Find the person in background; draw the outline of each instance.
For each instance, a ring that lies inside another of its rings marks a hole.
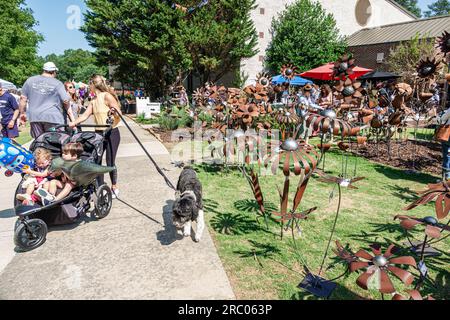
[[[72,112],[75,120],[77,118],[81,111],[82,104],[80,99],[77,95],[75,85],[71,82],[65,82],[64,85],[66,90],[70,97],[70,107],[72,110]]]
[[[87,120],[92,115],[94,116],[95,124],[98,125],[108,125],[108,121],[111,117],[113,121],[111,132],[105,137],[105,148],[107,165],[112,167],[115,166],[115,162],[121,139],[120,132],[118,126],[120,122],[119,114],[121,114],[120,102],[112,89],[107,83],[106,79],[100,75],[94,75],[89,82],[91,92],[95,93],[95,96],[84,113],[76,120],[68,125],[73,128]],[[118,174],[116,169],[110,173],[111,182],[112,184],[113,198],[119,197],[118,178]],[[102,135],[106,127],[98,131]],[[98,184],[103,184],[103,180],[101,178]]]
[[[317,103],[321,106],[327,107],[332,105],[333,99],[333,94],[331,88],[328,84],[323,84],[320,89],[320,93]]]
[[[17,102],[13,95],[8,92],[2,88],[2,84],[0,82],[0,107],[1,123],[0,121],[1,127],[1,134],[6,137],[13,139],[19,137],[19,132],[17,122],[19,115],[19,107]]]
[[[53,62],[46,62],[43,67],[43,74],[28,78],[22,88],[22,93],[19,108],[22,122],[25,123],[27,119],[25,112],[28,111],[31,125],[31,137],[36,138],[53,127],[66,124],[64,113],[66,112],[70,121],[74,121],[72,110],[70,107],[70,97],[66,91],[62,82],[56,79],[58,69]],[[27,109],[28,102],[28,110]]]
[[[300,97],[299,103],[304,106],[313,108],[314,109],[320,109],[320,108],[316,103],[316,101],[313,96],[312,93],[313,86],[310,84],[306,84],[303,89],[303,93],[302,97]]]

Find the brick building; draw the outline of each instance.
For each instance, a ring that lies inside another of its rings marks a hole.
[[[388,67],[387,63],[390,51],[402,42],[408,41],[419,33],[420,39],[433,39],[441,35],[445,30],[450,32],[450,15],[447,16],[437,17],[376,27],[363,29],[355,33],[348,38],[349,49],[354,55],[357,60],[358,65],[368,68],[386,71]]]

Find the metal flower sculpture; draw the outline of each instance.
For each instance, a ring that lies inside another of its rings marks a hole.
[[[437,47],[444,55],[448,55],[446,54],[450,53],[450,33],[449,33],[446,31],[445,30],[441,37],[438,37],[437,40]]]
[[[263,72],[262,73],[258,73],[256,77],[256,83],[265,88],[267,88],[271,85],[272,81],[272,77],[267,73]]]
[[[331,109],[327,109],[318,114],[310,114],[307,116],[306,123],[307,127],[312,126],[313,130],[324,133],[331,133],[336,136],[339,135],[344,136],[342,137],[349,136],[351,133],[352,129],[351,125],[347,122],[343,120],[337,118],[336,113]]]
[[[345,79],[348,76],[353,74],[353,69],[355,66],[355,59],[351,58],[347,55],[345,55],[340,58],[334,63],[333,74],[333,78]]]
[[[360,287],[366,290],[370,288],[376,289],[383,294],[393,293],[396,291],[392,282],[388,274],[391,273],[401,280],[406,285],[411,285],[414,279],[413,275],[409,272],[395,265],[407,265],[415,267],[417,266],[414,258],[410,256],[392,257],[396,248],[394,245],[390,245],[385,253],[383,254],[379,246],[374,245],[372,248],[373,255],[362,249],[355,253],[355,256],[361,259],[361,261],[352,262],[350,265],[351,272],[363,269],[366,269],[358,278],[356,282]]]
[[[429,238],[437,239],[441,237],[441,233],[443,230],[450,231],[450,226],[443,224],[439,223],[437,219],[433,217],[429,216],[422,219],[403,215],[398,215],[393,219],[397,219],[401,220],[400,224],[404,229],[409,230],[413,229],[416,225],[421,225],[425,226],[425,233]]]
[[[277,174],[280,165],[282,165],[285,178],[283,190],[278,189],[281,203],[281,208],[277,216],[281,217],[281,239],[283,236],[283,230],[284,222],[292,219],[296,212],[301,202],[307,186],[309,179],[313,173],[317,166],[319,155],[312,146],[302,141],[297,141],[291,138],[284,140],[281,146],[272,151],[272,154],[266,159],[265,164],[266,168],[271,163],[271,170],[273,174]],[[294,198],[292,209],[288,212],[288,201],[290,185],[290,179],[291,173],[297,176],[301,176]]]
[[[346,103],[351,103],[355,104],[363,97],[362,90],[363,92],[363,88],[360,86],[363,85],[359,82],[354,81],[349,78],[344,81],[340,80],[338,86],[337,84],[334,88],[337,94],[337,98],[339,99],[343,99]]]
[[[424,298],[420,293],[418,290],[407,290],[405,291],[409,294],[409,298],[407,298],[399,294],[398,293],[393,296],[392,300],[396,301],[405,300],[416,300],[414,301],[430,300],[428,301],[436,300],[430,295]]]
[[[245,126],[250,126],[248,125],[252,124],[253,120],[259,116],[259,109],[257,105],[255,104],[247,104],[243,105],[239,105],[239,106],[234,112],[234,114],[236,118],[241,120]]]
[[[206,106],[206,105],[208,101],[207,97],[205,93],[204,88],[199,88],[195,90],[193,94],[193,98],[196,105],[197,106],[202,107]]]
[[[429,57],[425,59],[421,59],[416,69],[419,77],[423,79],[434,79],[435,75],[441,68],[441,61],[435,57],[431,59]]]
[[[289,80],[291,80],[296,76],[297,72],[297,67],[291,64],[286,64],[288,65],[283,65],[283,67],[281,69],[281,73],[283,77]]]
[[[435,184],[429,184],[428,189],[420,193],[421,197],[410,205],[403,209],[407,211],[421,205],[424,205],[436,199],[435,203],[435,207],[436,215],[439,220],[446,218],[450,211],[450,188],[446,181]]]
[[[272,156],[266,160],[266,167],[269,162],[272,162],[271,170],[274,175],[277,174],[280,165],[283,165],[283,174],[288,178],[292,172],[297,176],[301,175],[302,173],[308,178],[311,176],[317,165],[317,158],[320,156],[312,146],[302,141],[297,141],[290,138],[284,141],[279,148],[273,151]]]
[[[339,258],[343,260],[348,264],[350,265],[350,263],[358,261],[359,259],[352,251],[348,250],[337,240],[336,241],[336,249],[333,249],[333,251]]]

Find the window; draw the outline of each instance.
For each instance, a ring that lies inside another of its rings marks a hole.
[[[384,61],[384,53],[377,53],[377,63],[383,63]]]
[[[259,38],[264,38],[264,32],[259,32]]]
[[[260,8],[260,14],[263,15],[265,14],[265,8]]]

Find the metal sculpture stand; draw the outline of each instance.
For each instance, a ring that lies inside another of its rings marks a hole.
[[[298,287],[303,289],[318,297],[324,298],[328,299],[336,288],[337,284],[330,280],[327,280],[321,277],[326,258],[327,258],[331,243],[334,235],[338,220],[339,216],[342,198],[341,186],[342,185],[338,184],[339,196],[339,200],[335,218],[330,237],[324,255],[318,275],[315,275],[310,272],[306,275],[305,279],[300,283]]]

